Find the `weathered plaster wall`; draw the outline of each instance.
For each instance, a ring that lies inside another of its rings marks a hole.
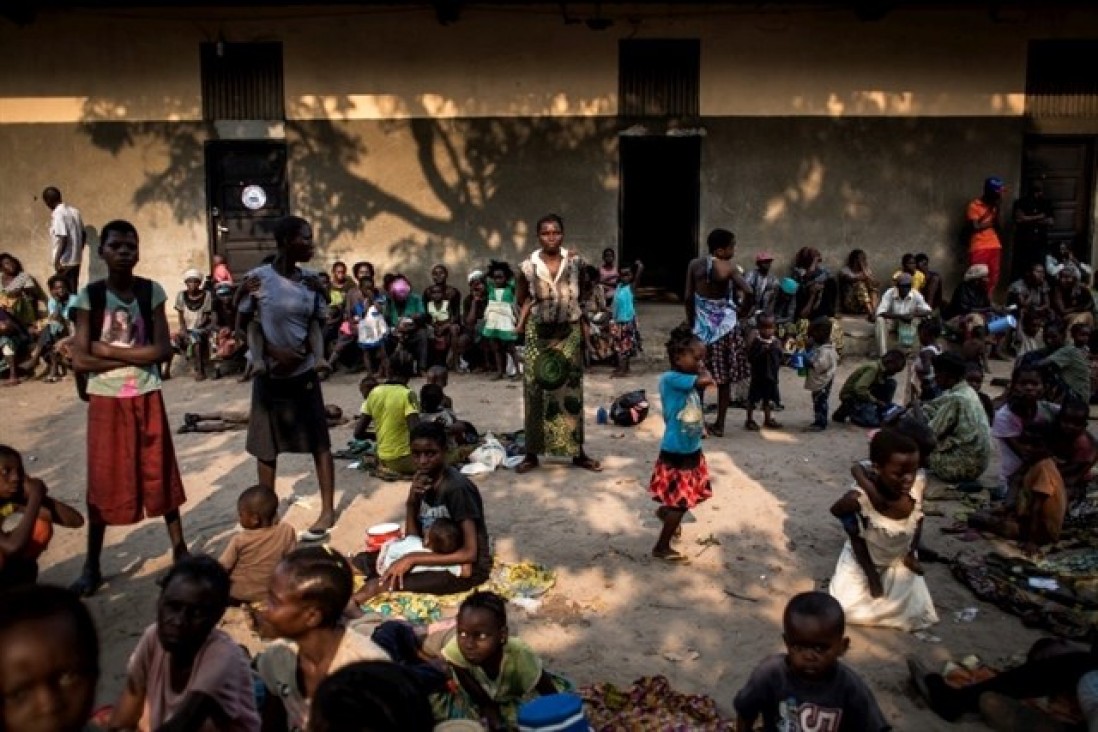
[[[58,184],[94,229],[117,215],[133,219],[144,235],[146,273],[169,284],[188,266],[207,264],[208,252],[203,144],[217,133],[200,121],[199,42],[280,40],[284,46],[291,190],[296,212],[314,219],[326,261],[364,258],[417,273],[438,258],[461,270],[492,256],[516,258],[533,244],[529,226],[539,214],[556,209],[568,218],[570,241],[588,254],[616,243],[618,227],[617,54],[621,37],[701,38],[701,109],[707,136],[703,143],[701,229],[726,225],[738,231],[746,252],[765,245],[787,255],[805,243],[820,247],[833,265],[854,245],[890,262],[902,249],[927,250],[939,261],[950,260],[959,211],[987,174],[1002,174],[1016,189],[1021,155],[1026,41],[1032,37],[1098,36],[1098,12],[993,22],[985,12],[896,12],[880,23],[862,23],[843,12],[748,12],[645,20],[635,27],[622,16],[608,32],[563,25],[556,5],[539,11],[468,10],[455,25],[441,27],[429,11],[277,10],[245,16],[229,11],[45,14],[29,28],[0,23],[0,202],[9,224],[0,231],[0,249],[16,251],[39,274],[46,271],[45,210],[37,196],[45,185]]]

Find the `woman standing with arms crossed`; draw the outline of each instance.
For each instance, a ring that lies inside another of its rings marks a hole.
[[[313,456],[321,497],[321,515],[303,537],[307,540],[320,540],[334,524],[334,467],[323,399],[316,366],[325,364],[324,354],[315,352],[319,332],[327,314],[327,303],[319,291],[316,273],[299,268],[296,264],[311,260],[315,253],[311,227],[305,219],[289,216],[280,220],[273,230],[278,250],[274,261],[250,271],[243,286],[252,294],[241,301],[240,312],[248,318],[256,314],[263,336],[264,352],[252,354],[253,363],[261,365],[254,379],[246,448],[257,460],[258,483],[274,491],[278,456],[283,453],[308,453]]]
[[[563,221],[557,214],[549,214],[538,220],[536,228],[540,248],[521,264],[517,293],[520,314],[517,329],[526,333],[525,349],[524,388],[526,455],[515,471],[525,474],[539,465],[538,454],[572,457],[573,465],[595,472],[602,471],[601,464],[584,453],[583,366],[580,291],[580,277],[585,265],[582,259],[563,247]]]

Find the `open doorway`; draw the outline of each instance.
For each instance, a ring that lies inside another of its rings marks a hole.
[[[701,137],[623,136],[620,140],[621,193],[620,204],[620,261],[627,264],[639,259],[645,264],[645,274],[638,293],[651,297],[682,299],[687,264],[697,254],[700,196]]]

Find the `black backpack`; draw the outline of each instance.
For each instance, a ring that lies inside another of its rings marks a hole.
[[[88,284],[86,288],[88,295],[90,308],[88,317],[89,333],[89,344],[98,341],[102,334],[103,315],[106,309],[107,289],[106,280],[98,280]],[[153,281],[135,275],[133,285],[134,293],[143,321],[148,329],[146,333],[147,338],[152,338],[153,318],[152,298],[153,288]],[[73,370],[77,392],[81,400],[88,402],[87,386],[89,375],[86,373]]]
[[[649,404],[645,390],[636,390],[622,395],[612,403],[609,413],[609,417],[612,422],[620,426],[636,426],[648,416]]]

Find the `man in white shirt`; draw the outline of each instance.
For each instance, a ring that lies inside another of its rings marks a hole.
[[[913,345],[918,319],[931,314],[931,309],[921,294],[913,289],[913,280],[909,273],[900,273],[895,280],[895,286],[887,290],[881,298],[873,318],[875,325],[878,353],[882,355],[888,351],[888,333],[900,323],[906,332],[906,337],[901,337],[901,347]]]
[[[51,261],[56,273],[65,278],[71,293],[78,292],[79,273],[83,249],[85,242],[85,229],[79,210],[70,205],[63,203],[61,193],[58,188],[51,186],[45,189],[42,194],[43,201],[52,211],[49,230],[51,241]]]

